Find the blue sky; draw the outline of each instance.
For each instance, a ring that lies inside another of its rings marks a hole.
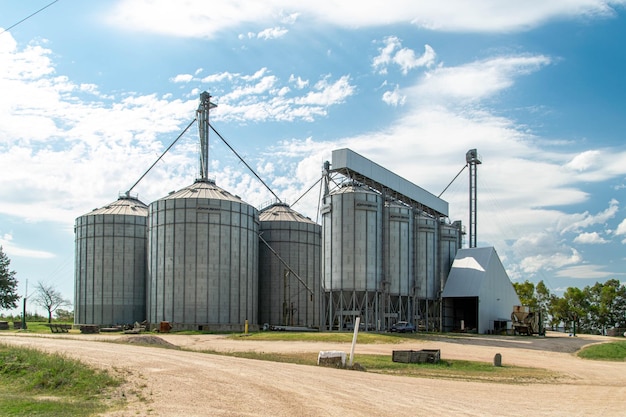
[[[626,185],[626,43],[626,1],[583,0],[507,2],[495,1],[372,1],[358,6],[328,1],[230,1],[226,5],[199,1],[96,1],[60,0],[0,36],[0,243],[17,273],[21,295],[39,281],[52,284],[73,301],[74,219],[111,202],[130,188],[194,117],[200,91],[209,91],[218,107],[211,114],[212,125],[286,202],[294,202],[321,176],[321,168],[334,149],[348,147],[438,196],[464,165],[466,151],[476,147],[483,161],[478,170],[478,246],[494,246],[513,281],[543,281],[557,294],[569,286],[581,287],[614,278],[626,281],[626,216],[624,196]],[[198,137],[195,125],[133,191],[147,204],[192,183],[198,175]],[[209,175],[222,187],[258,207],[273,197],[213,134],[211,138]],[[450,218],[468,224],[468,182],[466,170],[441,197],[450,203]],[[51,2],[51,1],[0,1],[0,32]],[[300,200],[294,208],[316,220],[318,188]]]

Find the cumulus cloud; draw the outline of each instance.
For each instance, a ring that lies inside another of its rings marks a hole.
[[[399,86],[396,85],[393,91],[386,91],[383,93],[382,100],[387,104],[395,107],[404,105],[406,101],[406,96],[400,93]]]
[[[435,63],[436,55],[432,47],[428,45],[424,46],[425,51],[421,56],[417,56],[415,52],[408,48],[402,47],[400,39],[394,36],[389,36],[383,40],[383,46],[379,48],[379,55],[373,58],[372,63],[373,68],[380,74],[386,74],[388,70],[389,65],[393,64],[398,66],[405,76],[411,69],[422,67],[430,67]]]
[[[601,236],[598,232],[585,232],[578,235],[574,240],[575,243],[588,244],[605,244],[609,242]]]
[[[597,150],[588,150],[577,155],[569,162],[566,165],[567,168],[578,171],[585,171],[594,166],[600,162],[600,152]]]
[[[279,27],[275,27],[273,28],[268,28],[262,31],[257,34],[257,38],[266,40],[275,39],[282,37],[289,32],[286,28]]]

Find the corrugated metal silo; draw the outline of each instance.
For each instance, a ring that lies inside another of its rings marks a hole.
[[[442,277],[441,288],[445,288],[445,282],[449,274],[457,252],[462,247],[462,226],[461,221],[456,221],[451,223],[442,223],[440,226],[440,260],[441,258],[440,266]]]
[[[148,315],[150,323],[169,322],[176,328],[207,330],[242,330],[247,319],[251,327],[256,327],[258,310],[258,211],[240,199],[215,185],[213,181],[202,179],[187,187],[150,204],[148,222],[149,229],[148,252]]]
[[[264,208],[259,214],[261,238],[268,243],[259,242],[259,324],[269,323],[273,325],[320,327],[321,322],[323,294],[321,290],[321,226],[310,219],[303,216],[285,204],[277,203]]]
[[[415,223],[416,249],[415,253],[416,259],[415,264],[417,280],[416,285],[416,294],[418,298],[431,300],[437,298],[440,289],[438,283],[440,282],[439,271],[439,264],[438,260],[439,256],[439,222],[435,219],[424,214],[418,214],[415,218]]]
[[[330,327],[342,329],[346,324],[353,323],[356,316],[361,316],[361,322],[368,327],[375,326],[378,316],[378,299],[382,278],[382,199],[380,195],[356,184],[349,184],[336,189],[325,197],[326,201],[322,209],[323,221],[323,284],[327,297],[327,315],[326,320]]]
[[[407,320],[412,321],[410,312],[412,301],[414,282],[413,262],[414,244],[414,237],[412,209],[403,205],[389,202],[385,204],[384,243],[384,256],[383,260],[386,284],[384,290],[387,297],[385,310],[388,317],[396,320]]]
[[[77,218],[75,224],[75,299],[74,303],[76,324],[93,324],[104,326],[119,324],[128,324],[145,320],[146,239],[147,207],[143,202],[129,196],[125,196],[108,205]]]

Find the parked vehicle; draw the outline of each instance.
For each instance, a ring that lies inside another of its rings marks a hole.
[[[400,321],[392,325],[390,330],[391,332],[406,333],[408,332],[413,333],[416,331],[416,327],[412,324],[408,322],[404,321]]]

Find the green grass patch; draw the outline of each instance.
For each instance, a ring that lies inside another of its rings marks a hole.
[[[121,381],[105,372],[95,370],[75,360],[56,354],[49,354],[33,349],[17,347],[0,344],[0,416],[87,416],[106,410],[109,406],[105,396],[108,391],[120,385]]]
[[[235,339],[261,341],[289,341],[312,342],[352,343],[353,333],[349,332],[287,332],[273,331],[271,332],[263,332],[251,333],[244,335],[240,333],[229,335],[230,338]],[[425,339],[419,334],[376,333],[362,332],[357,335],[357,342],[360,344],[392,344],[401,343],[406,340]]]
[[[28,329],[13,329],[13,322],[9,322],[10,328],[9,330],[4,330],[1,332],[16,332],[39,333],[51,333],[50,327],[48,325],[47,321],[42,321],[32,322],[28,321],[26,324]],[[53,323],[58,324],[65,324],[72,325],[72,323],[60,321],[53,320]],[[69,330],[72,332],[78,333],[78,330]]]
[[[515,384],[538,383],[551,383],[561,379],[558,374],[544,369],[508,366],[496,367],[489,363],[457,360],[443,360],[436,364],[410,364],[393,362],[391,355],[371,355],[355,355],[355,362],[361,365],[368,372],[402,376],[439,379],[443,378],[457,380]],[[248,351],[244,352],[234,351],[225,352],[215,351],[202,351],[205,353],[249,359],[317,366],[317,353],[288,353],[258,352]]]
[[[611,342],[591,345],[585,347],[580,351],[578,352],[578,356],[585,359],[612,361],[626,361],[626,341],[617,341],[615,342]]]

